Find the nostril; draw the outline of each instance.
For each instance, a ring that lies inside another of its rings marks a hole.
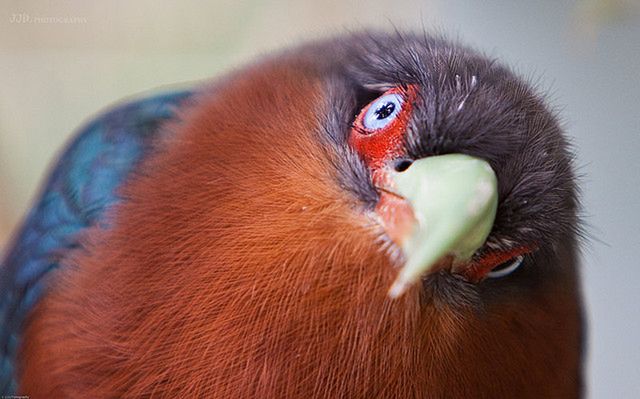
[[[395,161],[394,168],[397,172],[402,172],[406,170],[412,165],[413,161],[414,160],[408,159],[400,159]]]

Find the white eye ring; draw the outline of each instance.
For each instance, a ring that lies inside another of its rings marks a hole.
[[[509,265],[503,268],[487,273],[487,278],[498,278],[506,276],[510,274],[516,270],[522,263],[524,259],[524,255],[520,255],[513,259]]]
[[[362,123],[363,127],[368,130],[375,130],[383,128],[390,124],[395,119],[402,108],[403,100],[401,95],[393,93],[384,95],[372,102],[363,118]]]

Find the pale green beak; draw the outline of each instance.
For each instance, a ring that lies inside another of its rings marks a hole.
[[[413,210],[416,221],[410,235],[400,244],[407,261],[389,291],[389,297],[396,298],[401,295],[414,283],[430,271],[446,256],[453,256],[453,266],[469,260],[472,256],[485,242],[492,228],[495,218],[498,200],[496,175],[487,162],[461,153],[429,157],[417,160],[404,172],[390,172],[395,185],[395,191],[409,202]]]

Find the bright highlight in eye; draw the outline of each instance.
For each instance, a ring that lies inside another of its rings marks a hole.
[[[373,102],[369,107],[362,121],[363,127],[368,130],[376,130],[381,129],[387,126],[396,118],[402,107],[403,99],[401,95],[394,93],[384,95]]]

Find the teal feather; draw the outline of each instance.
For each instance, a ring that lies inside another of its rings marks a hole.
[[[0,395],[12,395],[16,393],[16,366],[19,362],[16,358],[25,321],[30,311],[42,296],[45,289],[43,277],[59,267],[59,259],[65,252],[78,246],[78,234],[83,230],[98,223],[108,225],[108,221],[103,218],[105,211],[119,200],[117,190],[148,152],[163,123],[176,118],[176,112],[191,96],[192,92],[182,91],[142,99],[122,105],[100,116],[82,129],[60,157],[34,206],[15,235],[0,266]]]

